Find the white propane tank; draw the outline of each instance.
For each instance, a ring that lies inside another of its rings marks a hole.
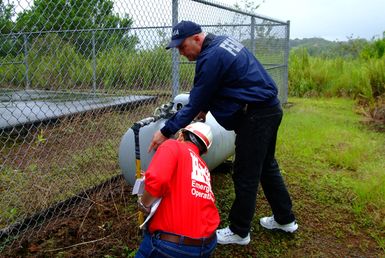
[[[213,137],[213,142],[208,152],[202,156],[211,171],[212,170],[222,163],[229,157],[233,155],[235,150],[235,133],[232,131],[228,131],[218,124],[214,117],[209,112],[206,117],[206,123],[211,126]],[[131,127],[122,138],[119,149],[119,164],[125,179],[129,185],[133,186],[136,179],[136,166],[135,143],[135,133]],[[155,151],[148,153],[147,151],[153,136],[155,132],[163,127],[167,119],[159,119],[144,126],[139,129],[139,149],[141,170],[145,171],[147,168],[155,152]],[[175,97],[173,103],[174,103],[173,108],[174,111],[178,110],[188,103],[189,94],[180,94]]]

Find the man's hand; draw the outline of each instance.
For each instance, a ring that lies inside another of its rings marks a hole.
[[[150,213],[151,209],[151,205],[149,206],[144,205],[142,201],[142,196],[138,196],[137,205],[138,203],[138,209],[146,215]]]
[[[145,190],[144,189],[143,195],[138,195],[138,209],[146,214],[150,213],[152,205],[158,198],[153,196]]]
[[[205,122],[206,120],[206,114],[208,113],[201,111],[194,119],[194,121]]]
[[[148,149],[148,152],[150,152],[154,149],[156,150],[160,144],[164,142],[164,141],[168,139],[168,138],[163,135],[159,129],[153,136],[153,137]]]

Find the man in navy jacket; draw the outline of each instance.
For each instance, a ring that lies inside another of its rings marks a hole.
[[[236,134],[235,146],[236,144],[233,179],[236,196],[229,215],[229,226],[223,229],[217,230],[218,243],[223,244],[231,243],[245,245],[250,242],[250,234],[251,222],[255,213],[257,192],[259,181],[272,210],[273,216],[261,218],[260,223],[264,228],[282,230],[288,232],[295,232],[298,227],[293,213],[291,200],[280,172],[278,164],[275,158],[275,148],[277,133],[283,115],[277,95],[278,91],[275,83],[254,55],[240,43],[230,37],[204,33],[199,25],[190,21],[182,21],[173,27],[172,39],[166,49],[175,48],[190,61],[196,61],[194,85],[190,93],[189,103],[167,121],[162,129],[154,134],[149,150],[156,149],[161,143],[191,122],[195,118],[204,118],[209,110],[221,126],[228,130],[234,130]]]

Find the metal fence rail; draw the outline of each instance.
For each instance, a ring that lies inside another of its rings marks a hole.
[[[164,48],[170,38],[172,25],[181,20],[192,20],[202,25],[204,31],[219,34],[231,35],[248,47],[269,71],[277,83],[281,101],[286,103],[287,95],[289,23],[243,11],[213,1],[193,0],[91,0],[87,1],[73,0],[60,1],[56,0],[34,1],[15,0],[11,1],[0,1],[0,217],[0,240],[8,239],[7,244],[12,245],[11,235],[26,239],[33,237],[26,233],[28,228],[40,228],[40,223],[53,218],[49,214],[63,214],[73,202],[67,201],[79,198],[90,189],[101,189],[113,178],[120,174],[117,159],[119,142],[123,134],[134,122],[152,114],[155,107],[167,102],[177,94],[191,89],[194,73],[194,64],[179,56],[177,50],[167,51]]]

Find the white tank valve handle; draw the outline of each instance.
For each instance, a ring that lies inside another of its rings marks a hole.
[[[153,114],[156,118],[156,120],[163,118],[168,118],[172,116],[175,112],[173,111],[172,110],[174,103],[172,102],[170,102],[166,104],[163,104],[159,107],[156,108]]]

